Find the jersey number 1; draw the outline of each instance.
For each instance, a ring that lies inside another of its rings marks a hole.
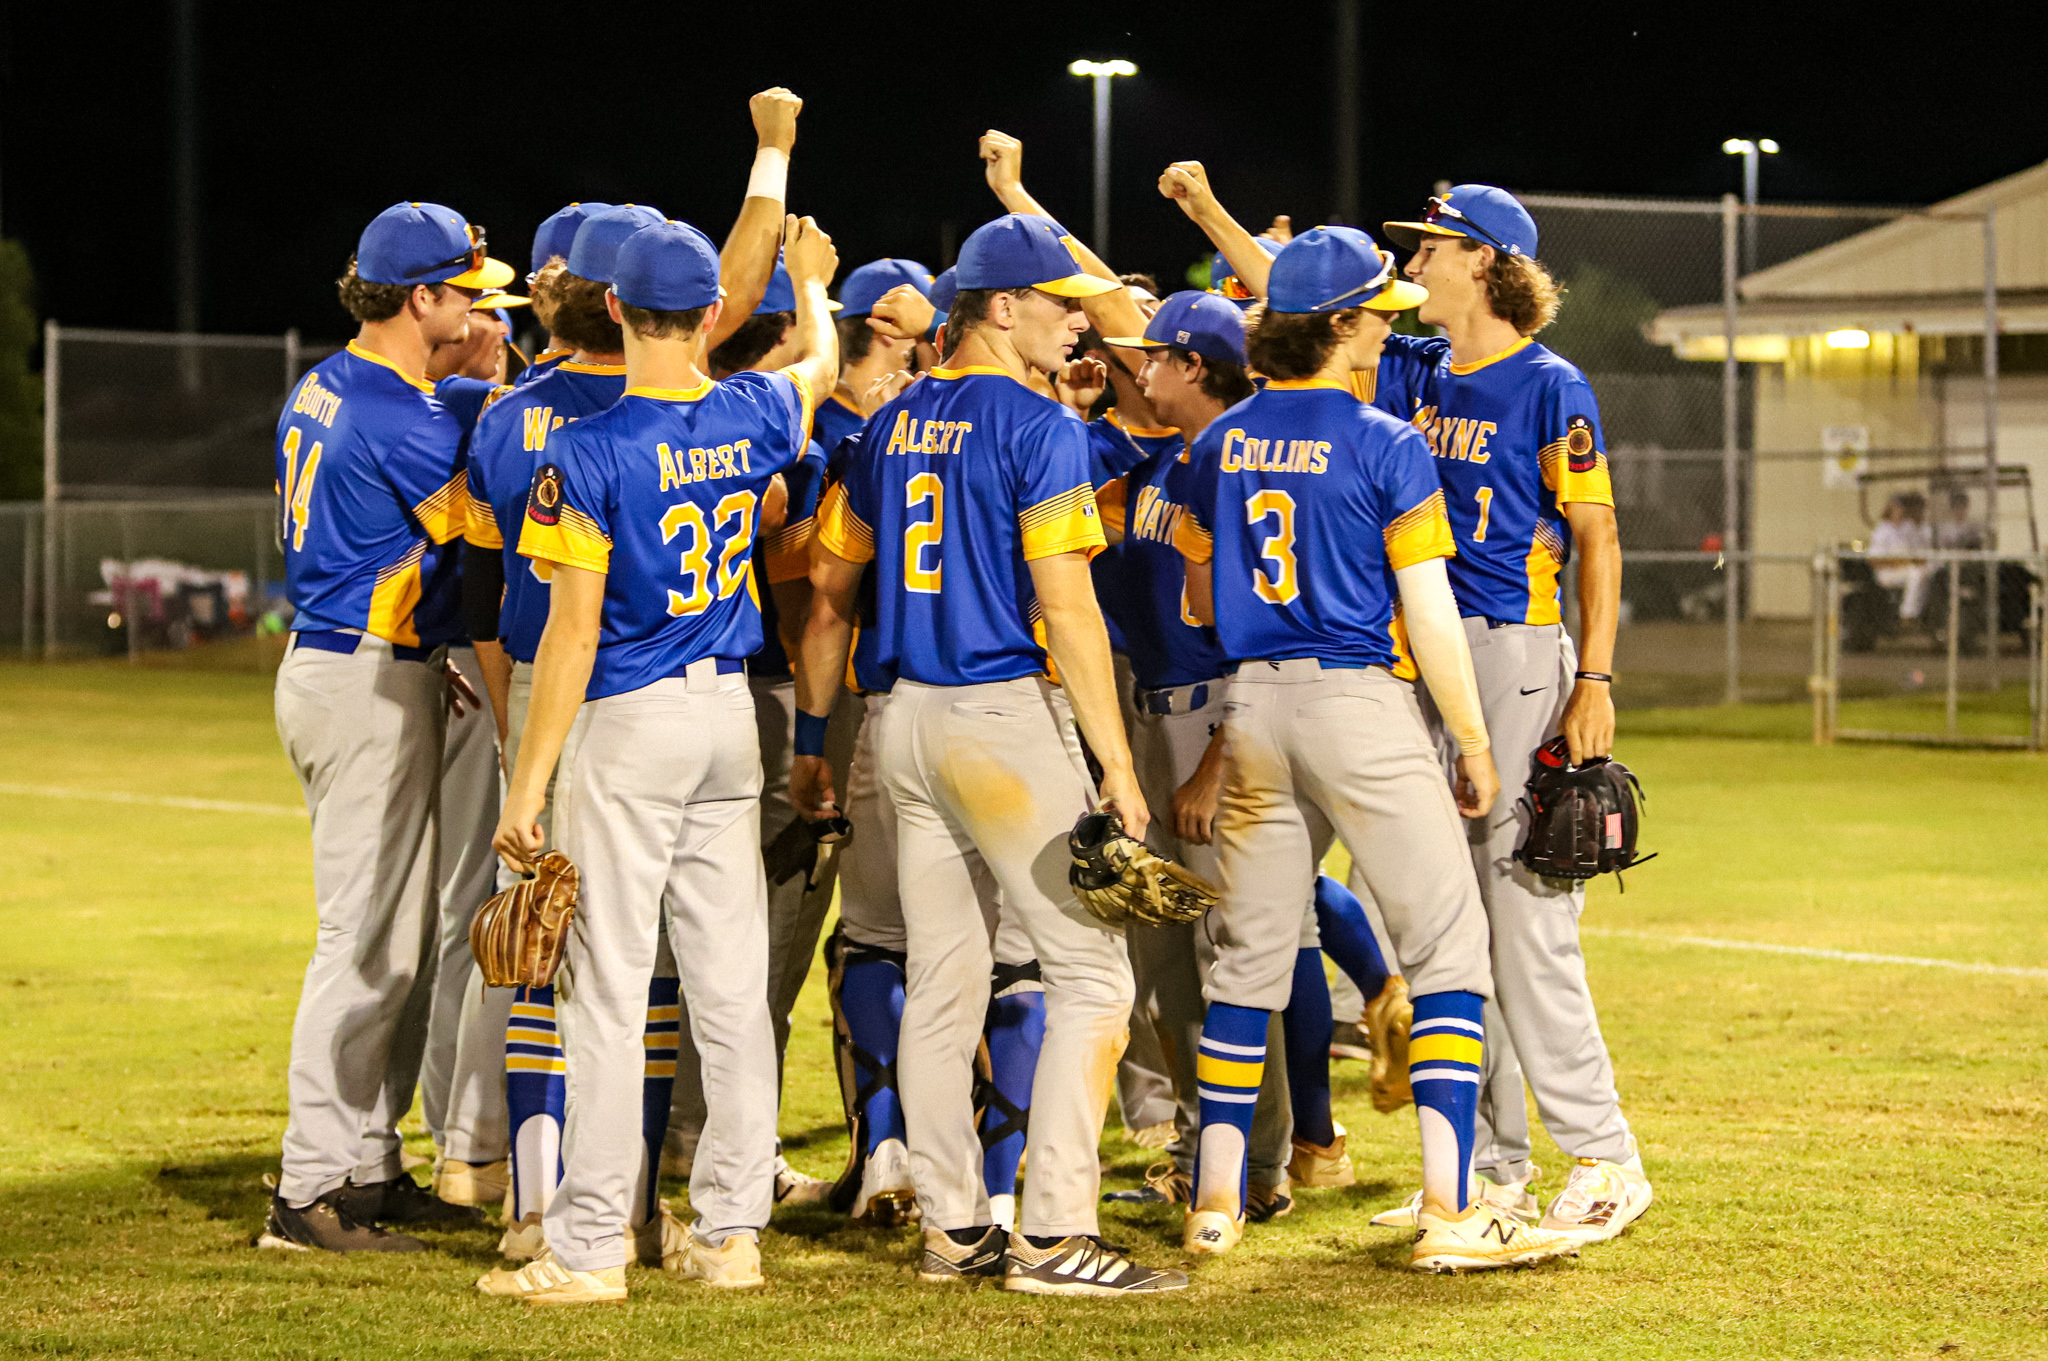
[[[1259,599],[1275,606],[1289,606],[1299,595],[1297,564],[1294,551],[1296,502],[1286,491],[1265,488],[1246,500],[1247,525],[1257,526],[1269,518],[1277,518],[1277,529],[1263,541],[1259,551],[1262,561],[1270,565],[1271,575],[1265,569],[1254,569],[1253,590]]]
[[[667,613],[673,617],[701,614],[716,599],[728,598],[740,588],[750,566],[745,557],[752,544],[757,495],[747,490],[726,495],[714,508],[708,523],[703,508],[690,501],[670,506],[659,523],[664,545],[687,529],[690,536],[681,557],[680,571],[688,589],[667,591]],[[715,572],[710,558],[719,537],[723,539]]]

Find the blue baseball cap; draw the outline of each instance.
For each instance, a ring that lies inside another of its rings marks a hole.
[[[1170,295],[1152,316],[1142,337],[1104,337],[1107,344],[1136,349],[1182,348],[1214,361],[1225,361],[1242,366],[1246,364],[1246,325],[1243,311],[1232,300],[1199,290],[1184,290]]]
[[[950,311],[959,290],[957,279],[957,265],[943,271],[933,280],[927,296],[937,312],[946,313]]]
[[[929,299],[934,276],[921,264],[909,259],[884,258],[862,266],[852,272],[841,286],[840,303],[847,316],[870,313],[876,301],[896,287],[908,284]]]
[[[719,254],[707,236],[687,223],[659,221],[634,232],[617,249],[611,287],[622,303],[649,310],[684,311],[707,306],[721,297]]]
[[[1238,278],[1228,260],[1222,253],[1218,252],[1212,258],[1210,270],[1210,290],[1229,298],[1241,308],[1247,308],[1257,298]],[[1277,257],[1283,244],[1261,235],[1253,239],[1269,258]]]
[[[1379,249],[1367,234],[1355,228],[1319,226],[1294,238],[1277,254],[1268,281],[1268,311],[1297,314],[1331,313],[1361,306],[1384,312],[1407,311],[1427,299],[1427,290],[1398,276],[1393,255]]]
[[[501,288],[515,277],[510,265],[488,258],[484,230],[441,204],[402,201],[383,211],[363,230],[356,252],[357,275],[368,282],[404,286],[443,284],[482,289]]]
[[[576,233],[584,221],[610,210],[614,205],[599,202],[571,203],[553,214],[536,229],[531,258],[533,273],[538,274],[555,256],[568,257]]]
[[[1463,236],[1515,255],[1535,258],[1538,241],[1537,226],[1523,205],[1505,189],[1479,184],[1463,184],[1429,200],[1429,208],[1422,222],[1385,222],[1383,226],[1390,239],[1407,249],[1415,249],[1422,235]]]
[[[1103,295],[1123,287],[1118,280],[1098,278],[1083,271],[1073,239],[1055,222],[1049,218],[1012,213],[981,226],[965,240],[956,269],[959,290],[1019,290],[1031,287],[1056,296],[1078,298]]]
[[[657,211],[649,207],[628,204],[613,208],[589,218],[578,227],[567,260],[567,271],[584,279],[608,283],[614,280],[617,252],[624,242],[641,229],[663,223],[666,219]]]
[[[751,314],[756,316],[783,313],[792,313],[796,310],[793,282],[779,253],[761,302]],[[841,309],[841,302],[828,302],[828,307],[835,312]]]

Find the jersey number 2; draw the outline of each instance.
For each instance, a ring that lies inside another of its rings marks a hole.
[[[1253,590],[1259,599],[1276,606],[1289,606],[1300,594],[1296,559],[1294,551],[1296,502],[1286,491],[1266,488],[1246,500],[1247,525],[1258,526],[1270,517],[1277,518],[1277,529],[1264,540],[1259,551],[1261,560],[1270,566],[1271,574],[1263,569],[1254,569]]]
[[[690,534],[681,557],[680,572],[688,589],[667,591],[667,613],[673,617],[701,614],[714,600],[733,596],[745,579],[749,564],[744,558],[752,544],[757,495],[748,491],[731,493],[717,503],[708,522],[703,508],[691,501],[670,506],[659,523],[664,545],[686,529]],[[712,553],[721,538],[717,566],[712,567]]]
[[[282,489],[284,537],[294,552],[303,550],[314,484],[322,454],[322,444],[316,441],[306,455],[303,467],[299,466],[298,457],[301,441],[301,430],[294,425],[288,431],[281,449],[287,460]]]
[[[938,551],[943,535],[943,486],[938,474],[922,471],[909,478],[906,485],[906,510],[913,510],[926,501],[932,506],[930,520],[908,523],[904,531],[904,586],[907,591],[926,594],[938,594],[941,586],[942,564]],[[927,567],[925,552],[928,548],[933,550]]]

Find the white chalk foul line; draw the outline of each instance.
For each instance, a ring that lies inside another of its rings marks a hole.
[[[308,818],[304,805],[286,805],[139,794],[120,791],[96,791],[47,786],[0,783],[0,795],[96,801],[201,811]]]
[[[1617,929],[1581,927],[1582,935],[1617,938],[1727,950],[1757,952],[1850,962],[1937,968],[1974,973],[2048,979],[2048,968],[2005,966],[1930,958],[1889,955],[1726,939]]]

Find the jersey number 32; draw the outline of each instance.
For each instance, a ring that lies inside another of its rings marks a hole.
[[[745,581],[751,563],[748,555],[754,537],[757,497],[753,491],[734,492],[721,499],[707,517],[703,508],[692,501],[671,505],[659,521],[664,545],[683,533],[687,535],[679,565],[685,589],[667,591],[667,613],[673,617],[701,614],[715,600],[732,596]]]

